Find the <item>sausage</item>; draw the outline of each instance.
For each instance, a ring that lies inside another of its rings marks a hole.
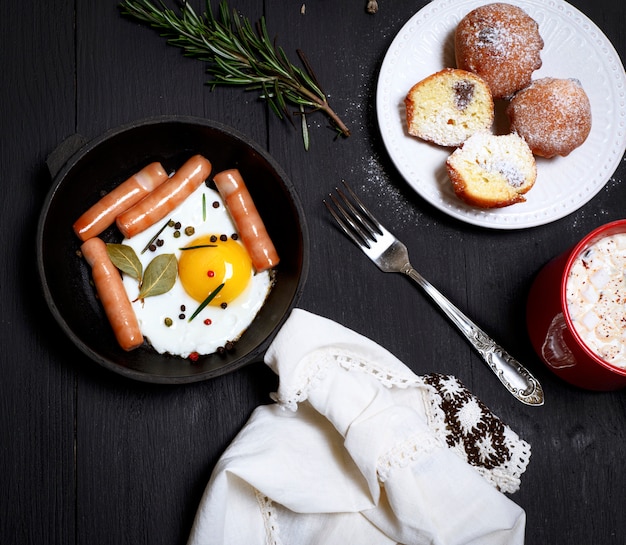
[[[129,209],[118,216],[116,220],[117,227],[126,238],[130,238],[143,231],[162,219],[179,205],[196,189],[205,181],[211,172],[212,166],[210,162],[201,155],[195,155],[186,161],[167,181],[157,187]]]
[[[73,225],[74,232],[83,241],[98,235],[115,222],[117,216],[136,203],[168,178],[168,174],[159,162],[153,162],[136,173],[107,194],[80,216]]]
[[[250,255],[253,265],[258,273],[276,266],[279,262],[279,256],[241,175],[237,169],[231,169],[220,172],[214,176],[214,182],[227,207],[239,233],[242,242]]]
[[[144,340],[135,314],[123,284],[120,272],[111,261],[108,255],[106,245],[99,237],[91,237],[80,246],[83,256],[92,269],[92,276],[97,292],[115,336],[122,349],[130,351],[140,346]]]

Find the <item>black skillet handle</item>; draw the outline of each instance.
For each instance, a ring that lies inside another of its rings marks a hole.
[[[52,179],[54,179],[68,160],[82,147],[87,143],[87,139],[79,134],[73,134],[60,143],[48,156],[46,160],[46,164]]]

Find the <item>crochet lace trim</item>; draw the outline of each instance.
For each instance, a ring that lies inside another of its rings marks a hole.
[[[283,545],[280,536],[280,531],[277,514],[272,500],[264,494],[262,494],[259,490],[255,489],[255,496],[264,522],[266,539],[265,540],[266,545]]]
[[[328,369],[332,366],[339,366],[347,370],[356,370],[364,372],[377,378],[381,384],[387,387],[405,388],[419,386],[423,386],[423,382],[419,377],[408,371],[405,377],[394,374],[372,362],[366,361],[355,357],[351,353],[338,351],[330,351],[322,349],[314,352],[304,359],[299,367],[299,374],[295,378],[293,382],[297,385],[289,391],[270,394],[271,398],[285,408],[296,412],[298,404],[306,400],[309,394],[326,376]]]
[[[377,473],[379,481],[383,483],[388,479],[392,470],[406,467],[423,455],[431,452],[444,446],[438,438],[432,434],[422,433],[418,433],[410,436],[396,444],[386,453],[380,456],[377,463]]]
[[[453,376],[434,374],[418,376],[409,371],[393,373],[351,353],[338,351],[321,350],[311,354],[299,367],[300,373],[294,381],[297,386],[290,391],[272,395],[273,399],[287,409],[295,411],[298,404],[306,400],[310,391],[317,387],[332,366],[338,366],[352,372],[362,372],[374,377],[384,386],[390,388],[420,388],[423,392],[428,424],[432,434],[420,434],[405,438],[380,457],[377,466],[379,480],[383,483],[394,468],[404,467],[425,453],[445,446],[474,468],[490,483],[502,492],[514,493],[519,489],[521,476],[529,463],[531,451],[529,444],[521,439]]]

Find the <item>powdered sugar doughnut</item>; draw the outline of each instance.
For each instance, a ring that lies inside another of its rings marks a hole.
[[[566,156],[585,141],[591,131],[591,107],[588,97],[579,81],[575,79],[562,79],[547,77],[532,82],[527,88],[520,91],[513,97],[506,110],[511,123],[511,130],[523,137],[535,155],[550,158],[557,155]]]
[[[455,51],[457,67],[477,74],[483,78],[489,86],[494,99],[509,98],[517,91],[527,86],[531,81],[532,73],[542,66],[540,54],[544,44],[543,40],[539,33],[538,24],[522,8],[504,3],[492,3],[477,8],[467,14],[458,24],[455,33]]]

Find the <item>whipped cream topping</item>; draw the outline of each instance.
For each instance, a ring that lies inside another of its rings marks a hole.
[[[626,232],[601,238],[581,253],[572,265],[567,281],[566,290],[568,311],[574,327],[587,347],[609,364],[626,369]]]

